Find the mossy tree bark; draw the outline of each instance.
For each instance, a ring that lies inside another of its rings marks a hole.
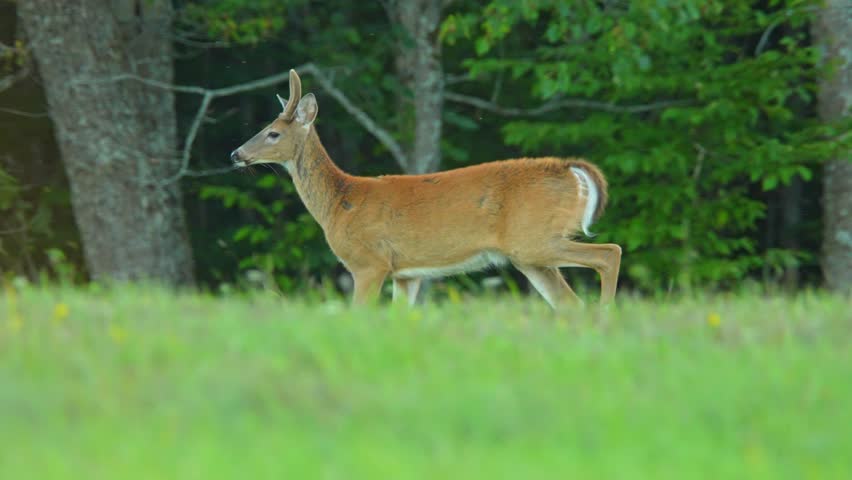
[[[827,285],[831,289],[852,294],[852,155],[847,152],[838,158],[830,160],[825,166],[823,207],[824,211],[824,226],[822,266]],[[829,73],[821,82],[819,97],[819,114],[825,121],[833,122],[848,116],[852,107],[852,0],[827,0],[812,29],[816,40],[821,47],[826,61],[834,63]]]
[[[170,83],[173,79],[173,58],[170,32],[172,9],[169,0],[29,0],[19,4],[19,15],[45,87],[49,110],[70,184],[73,210],[82,237],[84,254],[90,275],[95,279],[156,281],[174,285],[193,283],[193,265],[178,182],[165,180],[179,171],[174,95],[170,90],[152,88],[135,81],[115,80],[116,76],[128,73]]]

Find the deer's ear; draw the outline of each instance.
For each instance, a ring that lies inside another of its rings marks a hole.
[[[296,112],[296,121],[305,126],[310,126],[314,121],[318,112],[318,105],[315,96],[311,93],[310,93],[301,98],[298,104]]]
[[[283,99],[280,95],[276,94],[276,96],[281,105],[283,110],[286,110],[287,100]]]

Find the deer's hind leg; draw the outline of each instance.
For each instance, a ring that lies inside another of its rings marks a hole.
[[[568,304],[582,306],[583,303],[567,283],[557,267],[541,267],[515,264],[516,269],[523,273],[533,286],[551,306],[555,309],[562,304]]]
[[[394,303],[407,300],[408,305],[414,305],[416,301],[418,292],[421,285],[421,278],[399,278],[393,277],[393,301]]]
[[[580,266],[594,269],[599,274],[601,281],[601,295],[600,304],[613,302],[616,291],[622,252],[621,247],[615,244],[587,244],[571,241],[566,239],[560,241],[555,257],[552,264],[563,266]]]

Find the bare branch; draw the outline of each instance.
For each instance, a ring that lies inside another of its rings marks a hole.
[[[30,118],[44,118],[49,117],[49,114],[45,112],[28,112],[10,108],[0,107],[0,112],[6,113],[19,116]]]
[[[23,215],[19,213],[16,217],[18,221],[18,226],[2,230],[0,230],[0,236],[5,235],[12,235],[20,233],[24,233],[31,227],[30,222],[26,221],[23,217]]]
[[[167,185],[178,180],[184,176],[188,169],[192,146],[211,102],[213,98],[210,92],[206,92],[204,96],[194,119],[187,134],[183,150],[180,169],[172,176],[161,182],[162,184]]]
[[[187,86],[175,85],[170,83],[148,78],[133,74],[126,73],[112,76],[94,79],[90,78],[78,78],[69,82],[70,85],[89,84],[98,84],[125,81],[134,81],[156,88],[168,90],[183,93],[190,93],[204,96],[210,90],[202,87],[194,86]]]
[[[20,81],[28,77],[30,73],[29,65],[24,65],[21,69],[14,73],[4,77],[0,78],[0,93],[10,88]]]
[[[256,80],[228,87],[217,89],[213,91],[215,97],[223,97],[258,89],[274,86],[289,80],[289,70],[285,71],[285,72],[269,76]],[[305,66],[301,67],[297,67],[296,70],[298,71]]]
[[[323,89],[333,98],[371,134],[387,148],[397,163],[401,168],[405,169],[407,164],[407,158],[401,147],[391,134],[373,121],[364,111],[356,106],[338,89],[333,84],[323,73],[319,68],[312,64],[308,64],[296,71],[312,74]]]
[[[10,88],[30,75],[31,71],[31,67],[29,61],[24,61],[23,63],[17,71],[0,79],[0,93]],[[0,55],[4,56],[10,53],[15,56],[15,48],[9,46],[2,42],[0,42]]]
[[[445,86],[447,86],[465,82],[472,81],[475,79],[469,74],[446,74],[444,78],[444,82]]]
[[[212,89],[196,86],[189,86],[177,85],[128,73],[116,75],[111,77],[95,79],[80,79],[71,83],[101,83],[121,81],[135,81],[151,87],[182,93],[201,95],[202,99],[193,121],[187,133],[184,143],[180,160],[180,167],[176,173],[160,182],[163,185],[168,185],[191,173],[188,168],[193,145],[211,102],[216,98],[224,97],[252,90],[276,85],[288,79],[290,71],[266,77],[256,80],[228,87]]]
[[[247,82],[227,87],[212,89],[196,86],[176,85],[132,74],[121,74],[105,78],[77,80],[72,83],[98,83],[122,81],[135,81],[156,88],[170,90],[175,92],[202,95],[202,101],[188,132],[184,143],[180,169],[173,175],[161,183],[166,184],[179,180],[183,175],[189,175],[188,165],[193,144],[211,102],[215,99],[258,89],[274,86],[289,80],[289,69],[288,71]],[[365,112],[354,104],[343,92],[336,88],[332,82],[319,67],[311,63],[296,67],[297,72],[303,75],[313,75],[321,87],[361,124],[365,129],[385,146],[402,169],[407,163],[406,156],[402,148],[389,132],[380,126]]]
[[[692,174],[692,178],[693,182],[697,182],[701,172],[707,152],[707,150],[699,143],[696,142],[693,144],[697,151],[696,163]]]
[[[97,79],[92,79],[78,80],[71,83],[84,83],[88,84],[97,83],[105,83],[130,80],[138,82],[152,87],[174,91],[174,92],[195,94],[203,96],[210,95],[211,99],[219,98],[233,95],[244,92],[277,85],[286,81],[289,79],[289,71],[261,78],[256,80],[227,87],[211,89],[197,86],[191,86],[177,85],[128,73]],[[305,66],[297,67],[297,72],[305,68]]]
[[[692,104],[691,100],[665,100],[647,104],[629,105],[622,105],[586,99],[571,99],[551,100],[535,108],[527,109],[508,107],[504,107],[490,101],[476,97],[447,91],[443,96],[446,100],[475,107],[503,116],[537,116],[564,108],[578,108],[600,110],[615,113],[639,113],[667,108],[674,106],[682,106]]]
[[[493,88],[491,97],[489,102],[495,103],[498,101],[502,88],[505,74],[505,70],[500,70],[499,72]]]
[[[231,42],[221,41],[213,41],[199,40],[192,38],[189,34],[185,34],[181,32],[177,32],[172,34],[171,35],[172,39],[179,43],[189,47],[204,49],[221,48],[227,48],[231,46]]]
[[[19,233],[26,231],[29,227],[30,226],[26,224],[22,224],[22,225],[18,227],[5,230],[0,230],[0,235],[9,235]]]
[[[760,55],[765,49],[769,39],[774,30],[782,23],[790,18],[795,13],[802,11],[815,11],[820,7],[814,6],[806,6],[797,8],[789,9],[784,12],[784,16],[781,16],[767,26],[760,38],[754,52],[755,57]]]
[[[216,175],[229,172],[237,169],[239,167],[232,166],[227,167],[223,167],[197,171],[187,170],[183,175],[187,177],[202,177]]]

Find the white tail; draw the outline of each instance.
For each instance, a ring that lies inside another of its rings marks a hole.
[[[589,175],[582,167],[572,167],[571,169],[577,178],[580,185],[580,197],[585,196],[585,205],[581,225],[583,232],[590,237],[595,235],[589,232],[589,228],[594,220],[595,212],[598,206],[598,188],[592,180]]]
[[[313,125],[319,108],[312,93],[302,97],[299,76],[290,70],[290,99],[282,102],[283,112],[270,124],[230,155],[238,167],[261,163],[280,163],[287,169],[304,204],[323,229],[330,247],[354,277],[354,301],[361,302],[376,298],[384,281],[389,275],[394,281],[394,299],[406,297],[413,302],[422,278],[451,275],[509,263],[522,272],[553,307],[562,302],[581,303],[559,272],[559,267],[576,266],[594,268],[601,276],[601,303],[611,302],[615,295],[622,249],[616,244],[586,244],[573,241],[579,231],[591,236],[589,229],[595,219],[601,215],[607,202],[607,182],[597,166],[579,159],[527,158],[500,161],[426,175],[393,175],[374,178],[349,175],[335,166],[323,147]]]

